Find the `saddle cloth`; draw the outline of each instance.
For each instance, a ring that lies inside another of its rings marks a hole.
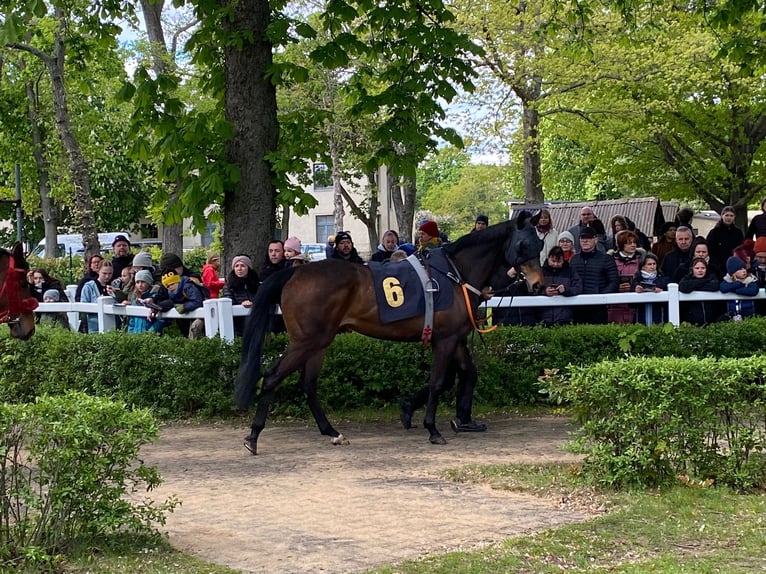
[[[368,263],[371,272],[379,313],[379,320],[383,324],[425,315],[425,297],[421,281],[411,264],[403,262]],[[447,267],[446,260],[440,249],[430,250],[428,270],[433,287],[439,290],[432,292],[435,312],[449,308],[453,302],[453,283],[445,274]]]

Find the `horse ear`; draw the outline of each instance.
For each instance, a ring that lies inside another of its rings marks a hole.
[[[23,244],[20,242],[16,242],[13,246],[11,252],[17,265],[24,265],[25,261],[23,249]]]
[[[517,218],[517,228],[520,229],[529,221],[533,218],[532,212],[526,209],[522,209]]]

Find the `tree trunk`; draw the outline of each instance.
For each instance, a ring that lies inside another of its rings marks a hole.
[[[56,30],[53,57],[43,58],[51,80],[56,125],[63,146],[68,156],[74,191],[74,212],[82,234],[86,258],[95,253],[99,253],[100,247],[94,218],[92,198],[90,188],[89,169],[77,139],[72,130],[68,110],[66,89],[64,79],[65,47],[60,30]],[[63,26],[64,18],[59,9],[55,12],[61,26]]]
[[[414,179],[398,177],[390,169],[389,174],[389,189],[390,189],[400,237],[403,242],[412,242],[412,235],[416,201],[416,187]]]
[[[28,114],[30,123],[33,147],[33,155],[35,162],[37,174],[37,183],[45,234],[45,250],[48,255],[55,254],[57,250],[57,237],[60,214],[50,196],[49,173],[49,165],[46,155],[46,133],[39,121],[38,109],[38,99],[35,85],[31,82],[26,83],[26,93],[29,105]]]
[[[539,144],[539,124],[540,120],[538,110],[529,106],[526,101],[521,104],[523,108],[522,117],[524,142],[523,149],[525,203],[534,205],[542,203],[544,199],[541,174],[541,162]]]
[[[232,18],[225,20],[224,25],[228,34],[236,35],[243,42],[239,45],[227,45],[224,50],[225,72],[225,103],[227,120],[233,125],[234,133],[226,148],[227,160],[240,169],[239,189],[226,189],[224,207],[225,236],[222,266],[235,254],[248,253],[254,261],[261,261],[266,254],[268,242],[272,239],[275,227],[275,188],[273,183],[271,167],[265,156],[277,148],[278,132],[276,89],[266,75],[272,63],[272,44],[265,33],[270,20],[270,8],[268,0],[240,0],[227,3],[232,11]]]
[[[343,203],[342,184],[338,168],[339,162],[337,147],[334,139],[331,134],[328,139],[329,151],[331,162],[330,166],[333,185],[333,205],[334,233],[344,230],[344,220],[345,212]]]

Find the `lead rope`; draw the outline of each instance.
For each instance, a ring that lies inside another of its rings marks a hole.
[[[461,289],[463,293],[467,311],[473,329],[481,334],[488,333],[493,331],[497,328],[496,324],[488,328],[484,329],[479,328],[476,322],[473,311],[470,301],[466,284],[461,284]]]

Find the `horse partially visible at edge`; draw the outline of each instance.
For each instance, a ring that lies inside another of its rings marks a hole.
[[[244,445],[253,455],[257,454],[257,440],[264,427],[275,390],[283,379],[298,370],[303,391],[321,434],[332,437],[334,445],[348,442],[329,422],[317,397],[317,381],[326,351],[338,332],[353,331],[379,339],[395,341],[420,341],[424,325],[424,315],[384,324],[380,321],[370,267],[337,260],[326,260],[284,270],[270,277],[257,292],[244,333],[241,363],[236,382],[236,405],[245,410],[252,404],[261,375],[263,343],[276,305],[280,305],[289,340],[285,353],[264,373],[255,416]],[[522,272],[530,292],[537,293],[542,289],[543,277],[539,262],[539,255],[542,245],[532,225],[523,218],[516,218],[464,236],[442,248],[452,269],[453,281],[448,282],[454,292],[452,304],[448,309],[434,312],[431,339],[432,359],[424,424],[432,444],[447,444],[435,425],[437,405],[447,378],[458,374],[466,387],[465,393],[472,393],[476,378],[476,370],[467,347],[467,336],[473,328],[473,317],[482,299],[481,291],[498,272],[513,267]]]
[[[38,305],[37,299],[33,296],[27,277],[29,266],[23,255],[22,243],[16,243],[10,252],[4,249],[0,249],[0,323],[5,323],[9,325],[12,337],[23,340],[29,339],[35,333],[35,318],[34,311]]]

